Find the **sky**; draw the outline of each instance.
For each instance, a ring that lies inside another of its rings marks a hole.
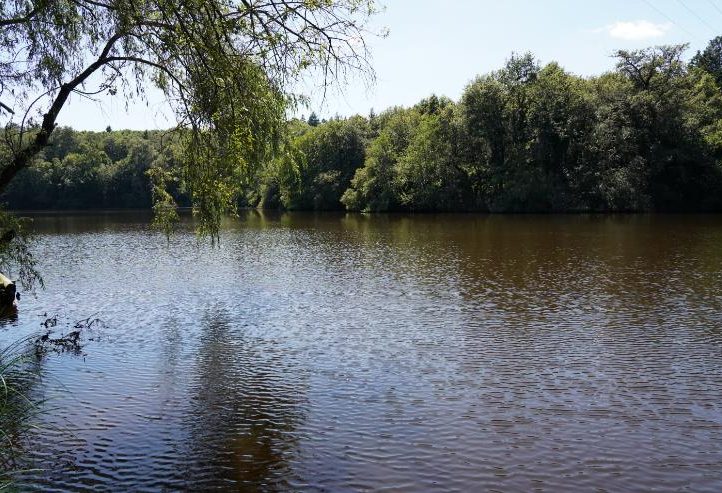
[[[512,52],[522,53],[530,51],[543,63],[555,61],[571,72],[582,75],[592,75],[613,69],[612,53],[617,49],[630,49],[662,44],[689,43],[688,58],[706,45],[708,40],[722,33],[722,0],[436,0],[381,0],[385,10],[374,18],[370,27],[372,31],[389,30],[386,37],[369,36],[376,82],[369,87],[360,77],[330,91],[325,96],[310,85],[311,107],[298,109],[298,116],[307,116],[313,109],[321,118],[367,114],[373,108],[376,113],[395,105],[410,106],[433,93],[457,100],[468,83],[476,76],[500,68]],[[72,126],[77,129],[100,130],[109,125],[114,129],[144,129],[167,128],[173,122],[159,93],[151,92],[148,101],[127,104],[122,98],[109,96],[96,103],[74,97],[59,115],[59,124]]]

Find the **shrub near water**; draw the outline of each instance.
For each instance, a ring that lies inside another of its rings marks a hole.
[[[32,427],[32,419],[38,411],[40,402],[35,401],[28,395],[38,375],[37,367],[33,363],[38,361],[33,352],[35,346],[28,340],[22,340],[7,347],[0,351],[0,490],[8,488],[18,467],[17,459],[20,446],[25,432]]]

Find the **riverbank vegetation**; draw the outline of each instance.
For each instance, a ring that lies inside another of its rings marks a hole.
[[[683,61],[684,45],[616,52],[616,69],[596,77],[578,77],[554,62],[543,66],[530,54],[512,56],[501,69],[478,77],[467,86],[458,102],[434,95],[409,108],[393,108],[368,118],[356,117],[304,129],[294,123],[293,157],[274,161],[265,168],[251,201],[267,207],[364,210],[536,212],[575,211],[677,211],[722,209],[722,95],[719,84],[722,55],[719,38],[688,64]]]
[[[39,411],[42,402],[30,395],[33,386],[39,377],[38,360],[34,355],[35,348],[30,339],[23,339],[0,350],[0,492],[10,489],[15,474],[22,468],[18,461],[18,454],[26,433],[33,425],[33,420]]]
[[[296,210],[553,212],[572,211],[717,211],[722,209],[722,98],[721,41],[719,37],[687,64],[683,59],[684,45],[616,52],[616,69],[596,77],[582,77],[569,73],[556,63],[542,65],[530,54],[512,56],[503,68],[480,76],[468,84],[458,102],[432,95],[410,108],[395,107],[381,113],[320,122],[314,113],[308,120],[293,119],[285,125],[281,147],[252,172],[237,176],[238,189],[228,197],[235,205]],[[10,207],[19,209],[146,208],[152,205],[151,169],[171,169],[183,159],[181,140],[159,131],[76,132],[66,128],[57,130],[35,165],[21,174],[4,195]],[[188,188],[180,178],[169,189],[174,200],[181,205],[191,205]]]

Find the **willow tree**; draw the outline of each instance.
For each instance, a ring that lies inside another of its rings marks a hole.
[[[170,178],[181,179],[189,191],[202,234],[216,235],[222,215],[232,209],[242,176],[277,151],[287,107],[298,100],[292,92],[295,83],[315,70],[324,87],[346,77],[352,70],[373,77],[365,41],[368,34],[367,21],[376,11],[375,0],[3,0],[0,4],[0,116],[5,124],[0,173],[0,194],[20,171],[33,165],[34,157],[48,144],[60,113],[70,98],[94,98],[111,96],[143,99],[152,86],[163,92],[175,115],[178,130],[186,150],[182,164],[176,169],[153,169],[155,208],[161,222],[166,225],[174,217],[174,205],[163,184]]]

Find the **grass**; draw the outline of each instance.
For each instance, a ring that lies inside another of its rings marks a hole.
[[[0,491],[7,491],[12,487],[13,477],[21,471],[18,462],[18,456],[23,438],[27,431],[34,428],[33,419],[38,413],[42,402],[29,398],[29,393],[39,376],[38,360],[35,351],[35,346],[32,342],[32,338],[27,338],[16,342],[0,350]]]

